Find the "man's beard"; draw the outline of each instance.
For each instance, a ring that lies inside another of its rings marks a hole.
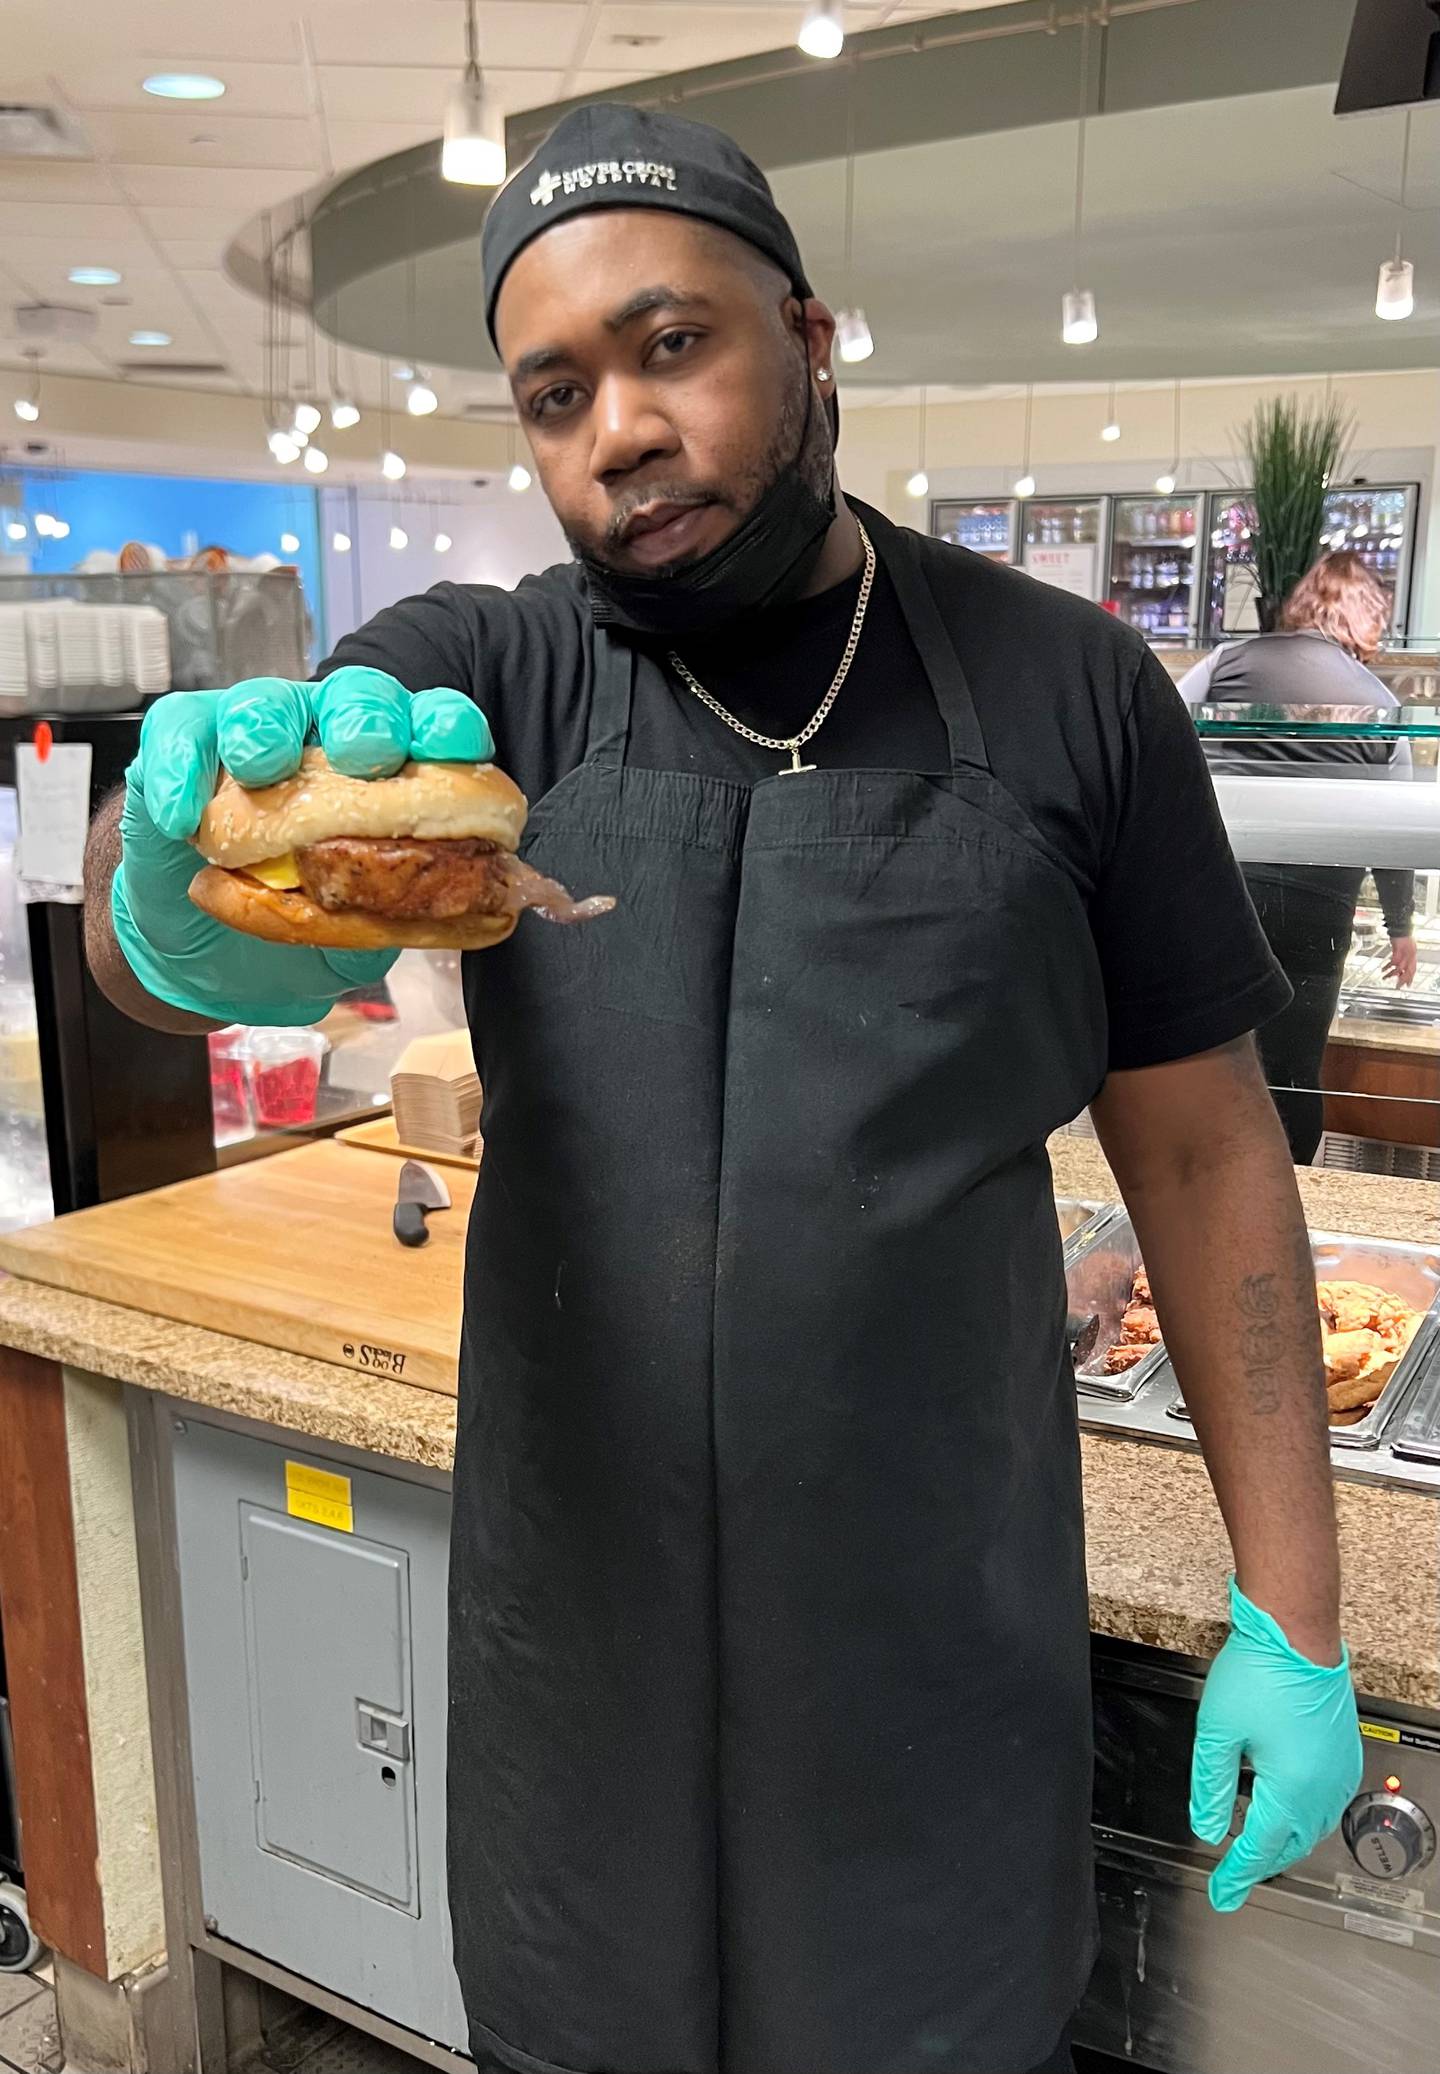
[[[827,413],[812,407],[808,358],[802,363],[797,380],[788,380],[778,422],[763,454],[746,468],[738,481],[710,484],[653,481],[622,494],[614,506],[602,537],[596,542],[565,529],[565,536],[576,560],[613,569],[624,569],[624,531],[638,510],[654,504],[698,505],[713,504],[732,513],[737,529],[788,467],[793,467],[819,501],[832,494],[834,451]],[[693,549],[645,573],[660,579],[683,569],[713,550]]]

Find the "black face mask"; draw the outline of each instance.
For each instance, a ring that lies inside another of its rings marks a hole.
[[[785,465],[734,534],[709,553],[668,573],[641,577],[620,572],[584,553],[578,554],[585,571],[593,621],[600,627],[673,639],[713,631],[751,612],[790,602],[800,594],[815,565],[836,511],[833,480],[822,500],[803,479],[798,462],[808,443],[812,391],[807,383],[806,415],[796,458]]]

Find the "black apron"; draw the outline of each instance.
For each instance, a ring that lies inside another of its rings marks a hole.
[[[579,890],[616,893],[615,915],[576,930],[523,921],[511,941],[468,961],[467,999],[485,1097],[486,1153],[469,1234],[451,1577],[450,1876],[457,1965],[481,2068],[558,2074],[1019,2074],[1046,2057],[1082,1992],[1093,1957],[1088,1629],[1074,1388],[1063,1343],[1065,1296],[1045,1137],[1088,1101],[1105,1074],[1104,995],[1082,898],[1059,858],[990,771],[973,706],[912,537],[878,520],[873,528],[950,736],[951,769],[937,773],[827,768],[745,784],[626,763],[631,691],[651,663],[599,634],[587,759],[533,810],[523,852]]]

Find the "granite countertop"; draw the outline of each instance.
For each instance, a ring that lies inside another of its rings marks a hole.
[[[313,1438],[444,1471],[453,1461],[456,1403],[446,1396],[16,1279],[0,1277],[0,1344]],[[1081,1438],[1086,1504],[1091,1623],[1096,1632],[1199,1657],[1211,1655],[1223,1639],[1224,1581],[1230,1565],[1228,1545],[1204,1469],[1196,1457],[1120,1437],[1086,1433]],[[1345,1624],[1360,1689],[1374,1696],[1440,1710],[1440,1518],[1432,1498],[1386,1486],[1345,1482],[1336,1485],[1345,1579]],[[1314,1227],[1440,1244],[1440,1192],[1418,1183],[1313,1170],[1299,1176],[1307,1215]],[[1057,1194],[1112,1200],[1118,1193],[1098,1145],[1089,1137],[1060,1133],[1051,1144]]]
[[[1440,1054],[1440,1023],[1417,1021],[1371,1019],[1358,1017],[1337,1017],[1329,1032],[1329,1043],[1393,1052]]]

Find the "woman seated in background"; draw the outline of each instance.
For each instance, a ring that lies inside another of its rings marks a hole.
[[[1278,631],[1220,647],[1190,670],[1178,687],[1188,703],[1398,709],[1399,701],[1367,665],[1378,651],[1390,611],[1386,594],[1356,554],[1344,550],[1324,557],[1298,583],[1282,609]],[[1322,1063],[1351,943],[1364,867],[1254,863],[1244,866],[1244,876],[1269,941],[1295,989],[1293,1004],[1258,1033],[1262,1059],[1297,1164],[1312,1162],[1323,1132]],[[1216,773],[1344,777],[1412,775],[1409,742],[1338,737],[1319,740],[1212,740],[1206,754]],[[1414,872],[1405,869],[1378,869],[1373,873],[1391,946],[1385,974],[1403,988],[1414,979],[1417,955],[1413,934]]]

